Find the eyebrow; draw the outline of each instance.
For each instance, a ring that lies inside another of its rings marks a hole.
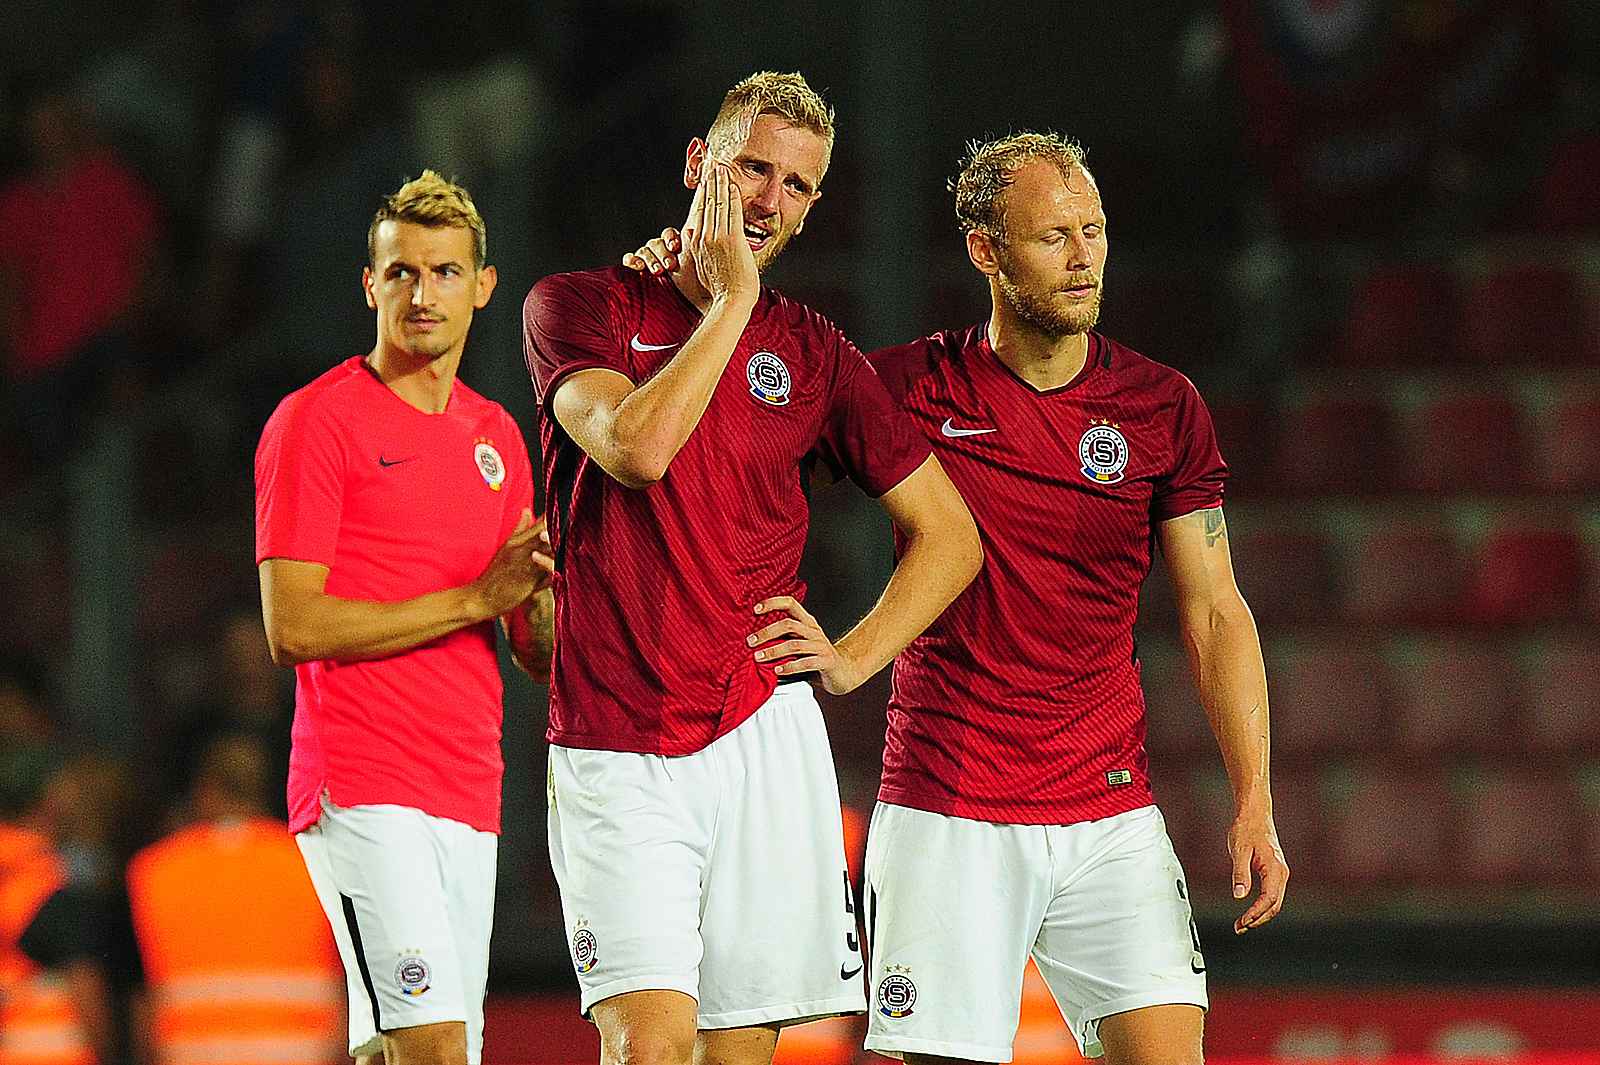
[[[776,165],[770,160],[762,156],[750,153],[746,151],[742,151],[734,156],[734,162],[745,162],[758,163],[776,170]],[[784,176],[785,181],[792,179],[798,182],[808,195],[815,190],[816,184],[796,170]]]

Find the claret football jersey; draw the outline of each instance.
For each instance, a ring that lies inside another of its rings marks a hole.
[[[1150,568],[1154,524],[1221,503],[1225,472],[1207,409],[1187,377],[1097,333],[1090,333],[1086,366],[1071,382],[1038,392],[997,358],[981,325],[878,351],[870,357],[886,386],[921,427],[978,524],[986,560],[976,580],[895,662],[880,797],[884,801],[963,817],[1009,823],[1069,823],[1109,816],[1150,804],[1143,703],[1133,638],[1139,589]]]
[[[668,279],[618,268],[549,276],[534,286],[524,305],[524,350],[540,406],[546,512],[556,558],[556,643],[547,738],[563,746],[675,755],[693,753],[740,724],[766,700],[778,681],[771,664],[756,664],[745,639],[760,623],[753,606],[772,595],[805,593],[796,576],[808,525],[807,468],[816,459],[844,472],[874,498],[896,486],[926,460],[931,450],[909,417],[892,401],[863,355],[825,317],[765,287],[700,421],[659,482],[638,490],[617,483],[566,434],[551,412],[551,398],[574,371],[604,367],[642,385],[673,357],[701,322],[701,314]]]

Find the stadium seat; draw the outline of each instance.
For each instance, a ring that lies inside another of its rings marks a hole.
[[[1533,475],[1524,438],[1521,408],[1510,396],[1498,393],[1471,393],[1434,397],[1416,411],[1404,457],[1397,465],[1398,482],[1409,489],[1441,493],[1503,493],[1520,491]]]
[[[1273,409],[1257,400],[1207,396],[1207,400],[1221,453],[1229,468],[1228,499],[1255,499],[1270,493],[1270,459],[1274,453],[1277,427]]]
[[[1438,882],[1449,861],[1450,802],[1444,782],[1429,766],[1406,763],[1362,763],[1329,806],[1328,849],[1331,876],[1353,887],[1400,886]]]
[[[1398,459],[1392,413],[1384,401],[1366,396],[1327,395],[1313,398],[1284,412],[1274,466],[1276,491],[1285,495],[1374,494],[1389,490]]]
[[[1534,477],[1545,488],[1556,491],[1592,491],[1600,489],[1600,391],[1582,390],[1563,397],[1545,415],[1534,438],[1541,445],[1535,450],[1541,457],[1535,462]]]
[[[1395,697],[1394,737],[1397,749],[1422,757],[1446,758],[1469,753],[1494,754],[1516,744],[1517,675],[1508,655],[1498,643],[1448,638],[1432,641],[1420,649],[1415,660],[1397,666],[1392,673]]]
[[[1459,316],[1459,347],[1465,358],[1483,364],[1512,365],[1562,364],[1592,360],[1593,342],[1574,275],[1563,267],[1540,264],[1506,266],[1474,281],[1461,304]]]
[[[1338,365],[1368,367],[1413,367],[1446,359],[1452,339],[1448,325],[1457,298],[1455,281],[1443,267],[1429,262],[1381,265],[1365,274],[1355,287],[1346,317],[1329,358]]]
[[[1574,881],[1580,875],[1582,850],[1580,842],[1581,802],[1565,771],[1541,762],[1512,768],[1497,765],[1472,774],[1458,787],[1454,829],[1456,868],[1468,882],[1487,885],[1538,887]]]
[[[1378,625],[1446,623],[1460,614],[1465,567],[1455,535],[1441,519],[1406,518],[1382,519],[1356,540],[1346,559],[1342,585],[1345,615],[1353,620]]]
[[[1374,640],[1356,637],[1302,640],[1291,643],[1269,642],[1266,655],[1275,764],[1313,764],[1329,756],[1353,755],[1378,751],[1386,748],[1391,702],[1387,661]]]
[[[1259,621],[1265,624],[1326,619],[1334,601],[1335,569],[1327,543],[1316,531],[1288,530],[1258,523],[1247,530],[1234,526],[1230,546],[1237,583]]]
[[[1538,219],[1542,228],[1564,232],[1600,229],[1600,199],[1594,195],[1594,175],[1600,171],[1600,135],[1572,138],[1557,147],[1542,183]]]
[[[1506,528],[1491,533],[1480,545],[1471,568],[1466,599],[1467,612],[1473,620],[1487,624],[1509,624],[1558,621],[1576,616],[1584,601],[1588,563],[1586,549],[1576,534],[1561,528]]]
[[[1523,677],[1518,730],[1528,751],[1563,758],[1600,756],[1600,641],[1590,629],[1586,637],[1550,641],[1538,650]]]

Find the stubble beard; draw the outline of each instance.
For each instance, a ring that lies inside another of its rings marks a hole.
[[[1044,335],[1052,339],[1085,333],[1097,325],[1103,299],[1103,284],[1097,282],[1092,300],[1086,307],[1063,307],[1057,300],[1055,291],[1041,293],[1022,289],[1002,271],[996,275],[997,285],[1006,304],[1015,316]]]

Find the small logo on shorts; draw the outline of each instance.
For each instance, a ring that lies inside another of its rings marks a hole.
[[[401,958],[395,970],[395,977],[401,993],[409,997],[418,997],[430,989],[430,971],[424,959],[415,955],[408,955]]]
[[[747,362],[747,380],[751,395],[765,403],[775,406],[788,404],[791,385],[791,377],[784,363],[775,353],[768,351],[757,351]]]
[[[1112,787],[1127,785],[1132,783],[1132,774],[1130,770],[1124,769],[1106,771],[1107,785]]]
[[[905,974],[908,970],[898,966],[890,966],[890,972],[880,982],[877,993],[877,1007],[880,1013],[889,1018],[898,1019],[911,1015],[917,996],[917,990],[912,980]]]
[[[597,939],[591,931],[580,923],[573,937],[572,948],[576,971],[580,974],[586,974],[594,968],[598,961],[598,948]]]

